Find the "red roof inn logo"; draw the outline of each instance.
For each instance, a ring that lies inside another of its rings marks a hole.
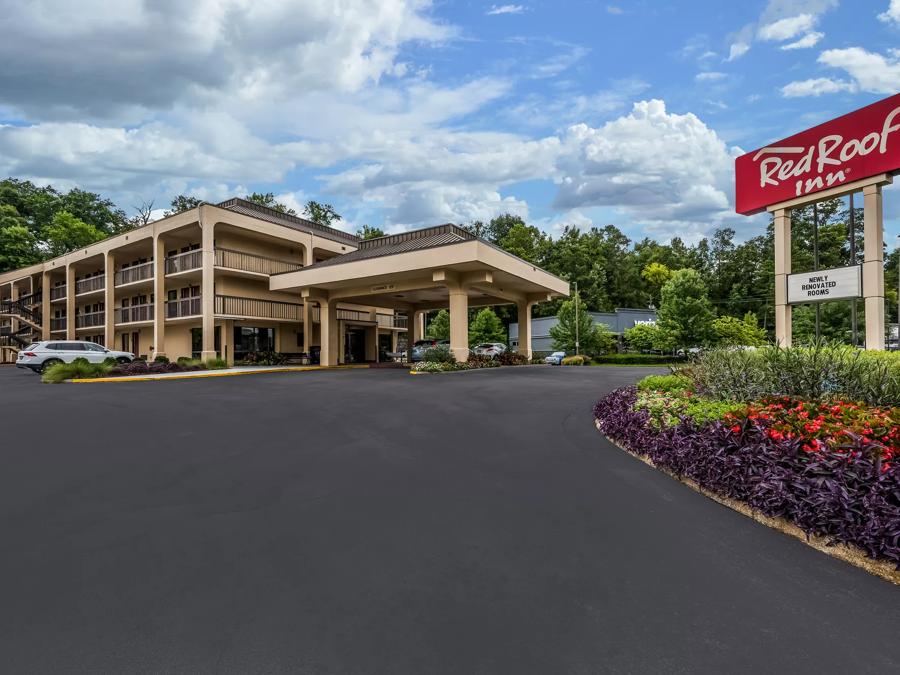
[[[736,178],[736,212],[746,215],[762,211],[768,206],[883,173],[892,173],[900,170],[900,93],[893,96],[737,158],[735,162]]]

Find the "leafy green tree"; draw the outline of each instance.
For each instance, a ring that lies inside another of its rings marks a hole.
[[[641,270],[641,278],[649,285],[652,292],[654,301],[658,303],[662,287],[668,282],[672,275],[672,270],[664,264],[659,262],[651,262]]]
[[[304,216],[313,222],[330,227],[336,222],[343,219],[330,204],[324,204],[310,200],[307,203],[304,209]]]
[[[550,328],[553,348],[564,351],[568,354],[580,354],[595,355],[610,351],[614,348],[616,339],[606,326],[597,325],[592,316],[579,302],[577,314],[575,299],[564,301],[559,309],[557,325]],[[576,350],[576,336],[579,345]]]
[[[385,236],[385,232],[380,228],[364,225],[355,232],[361,239],[365,240],[377,238]]]
[[[253,192],[249,195],[244,196],[246,200],[272,209],[288,215],[296,216],[297,214],[295,210],[282,203],[278,202],[275,198],[274,192],[262,193]]]
[[[714,316],[711,304],[708,297],[706,285],[697,271],[692,269],[682,269],[673,273],[672,277],[662,288],[658,319],[660,327],[673,333],[679,347],[692,347],[704,344],[710,339],[710,325]]]
[[[25,220],[11,204],[0,205],[0,272],[11,270],[30,265],[40,261],[42,256],[35,236],[27,226]]]
[[[742,320],[731,316],[722,316],[712,320],[711,327],[714,340],[717,344],[731,346],[760,346],[766,343],[766,334],[764,330],[758,327],[757,316],[751,312],[747,312]]]
[[[521,222],[515,222],[506,232],[498,244],[505,250],[529,262],[540,265],[548,240],[547,236],[536,227],[526,225]]]
[[[187,211],[196,208],[202,204],[204,201],[198,198],[184,195],[178,195],[173,198],[170,204],[170,208],[164,212],[164,216],[166,217]]]
[[[49,255],[53,257],[59,256],[89,245],[105,238],[106,234],[92,225],[80,220],[66,211],[60,211],[53,218],[51,223],[45,230],[45,237]]]
[[[443,340],[449,339],[450,335],[450,317],[449,312],[445,309],[440,309],[429,323],[426,330],[426,335],[434,339]]]
[[[659,329],[656,324],[638,324],[623,331],[623,338],[630,349],[637,351],[649,351],[655,348],[654,346],[655,342],[658,338]]]
[[[678,347],[678,339],[676,334],[670,330],[660,327],[657,323],[657,330],[654,336],[653,345],[653,350],[664,352],[672,352]]]
[[[506,333],[499,318],[491,308],[487,307],[477,312],[474,318],[469,325],[468,337],[470,346],[488,342],[499,342],[506,343]],[[449,324],[448,326],[448,338],[449,336]]]

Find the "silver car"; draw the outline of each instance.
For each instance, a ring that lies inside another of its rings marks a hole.
[[[483,343],[476,346],[473,351],[475,355],[482,356],[486,356],[490,358],[496,358],[507,351],[506,345],[502,343]]]
[[[134,360],[134,353],[109,350],[92,342],[82,341],[41,341],[28,346],[18,353],[16,364],[17,368],[25,368],[40,373],[54,364],[65,362],[70,363],[77,358],[84,358],[93,363],[101,363],[108,358],[113,358],[119,363],[128,363]]]

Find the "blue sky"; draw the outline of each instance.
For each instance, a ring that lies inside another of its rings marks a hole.
[[[766,221],[733,214],[733,159],[736,155],[900,91],[900,0],[769,0],[737,2],[428,2],[417,0],[362,1],[199,0],[188,6],[173,0],[70,3],[62,0],[0,1],[0,26],[7,37],[0,48],[0,173],[104,192],[126,208],[152,198],[162,207],[174,193],[188,193],[212,201],[251,191],[271,191],[295,206],[310,198],[334,204],[351,230],[365,223],[395,231],[441,222],[467,222],[510,211],[554,234],[564,225],[616,224],[633,237],[697,239],[720,226],[734,227],[742,238],[762,231]],[[891,245],[900,231],[900,188],[890,188],[885,197]]]

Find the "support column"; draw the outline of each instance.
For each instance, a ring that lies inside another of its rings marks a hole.
[[[424,339],[425,335],[425,318],[426,312],[423,310],[415,310],[411,313],[410,318],[412,321],[412,330],[413,342]]]
[[[780,209],[774,212],[774,241],[775,263],[775,334],[776,340],[782,347],[790,347],[792,343],[792,308],[787,302],[787,277],[791,272],[791,211],[787,209]]]
[[[153,310],[154,324],[153,328],[154,336],[152,358],[166,355],[165,340],[166,301],[167,297],[165,283],[165,267],[166,245],[162,237],[156,236],[153,240],[154,276],[153,286],[154,304]]]
[[[42,340],[51,340],[51,300],[50,296],[51,290],[51,277],[49,272],[45,271],[42,274],[42,283],[41,322],[41,334]]]
[[[468,335],[468,296],[466,290],[458,287],[449,289],[450,335],[450,348],[458,362],[466,362],[469,356]]]
[[[75,283],[75,267],[69,263],[66,267],[66,336],[67,340],[74,340],[76,335],[75,330],[75,306],[76,308],[75,297],[76,292]]]
[[[526,300],[517,303],[518,315],[518,353],[524,355],[530,360],[533,354],[532,347],[532,325],[531,320],[532,308],[534,303]]]
[[[339,329],[336,302],[319,299],[320,313],[320,333],[321,337],[320,344],[320,365],[327,366],[336,366],[339,362]]]
[[[234,320],[229,319],[222,322],[220,329],[220,357],[225,360],[228,366],[234,365],[233,339],[234,335]],[[281,334],[280,324],[275,330],[276,339]],[[280,351],[277,345],[276,346],[276,351]]]
[[[313,321],[312,304],[308,299],[304,299],[302,312],[303,340],[302,351],[308,355],[310,354],[311,343],[313,327]]]
[[[115,258],[113,252],[107,252],[105,256],[105,295],[104,299],[105,319],[104,346],[108,349],[114,349],[115,345]]]
[[[15,281],[10,284],[10,299],[14,304],[20,297],[19,289],[16,282]],[[14,315],[11,319],[10,324],[11,331],[14,332],[18,331],[21,326],[19,321]]]
[[[217,357],[214,341],[215,321],[215,280],[214,271],[215,263],[214,240],[214,224],[203,219],[203,206],[200,206],[200,224],[202,231],[202,241],[201,245],[202,259],[201,305],[202,313],[202,346],[201,359],[205,360]]]
[[[866,339],[866,350],[885,350],[884,271],[883,248],[884,246],[882,190],[881,185],[871,185],[863,188],[864,202],[864,251],[863,274],[863,292],[865,307]]]

